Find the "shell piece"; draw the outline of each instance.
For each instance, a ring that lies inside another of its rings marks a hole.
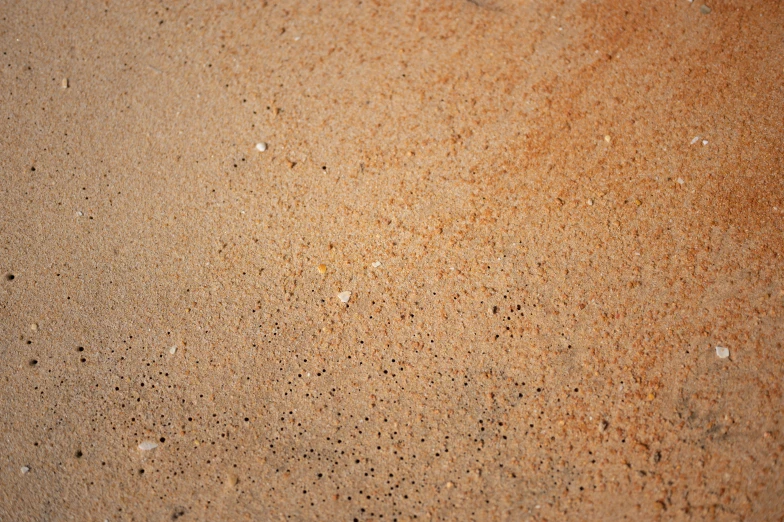
[[[338,298],[344,303],[348,303],[349,299],[350,299],[351,293],[350,291],[343,291],[345,292],[341,292],[338,294]]]
[[[138,448],[142,451],[149,451],[154,449],[158,447],[158,444],[154,442],[150,441],[143,441],[143,442],[139,444]]]
[[[716,353],[719,358],[728,358],[730,354],[729,349],[725,347],[720,346],[716,346]]]

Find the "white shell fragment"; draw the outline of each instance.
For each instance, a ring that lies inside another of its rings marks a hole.
[[[720,358],[728,358],[730,354],[729,349],[725,347],[720,346],[716,346],[716,355]]]
[[[25,474],[29,472],[30,470],[31,469],[27,466],[22,466],[20,470],[22,474]]]
[[[344,303],[348,303],[349,299],[350,299],[351,293],[350,291],[343,291],[345,292],[341,292],[338,294],[338,298]]]
[[[381,262],[380,261],[375,261],[377,262],[374,262],[370,265],[374,268],[377,268],[381,266]]]
[[[691,140],[690,144],[693,145],[699,141],[701,137],[700,136],[696,136]]]
[[[139,444],[138,448],[142,451],[149,451],[154,449],[158,447],[158,444],[154,442],[150,441],[143,441],[143,442]]]
[[[260,151],[258,152],[263,152],[267,150],[267,144],[264,142],[260,142],[255,145],[256,150]]]
[[[171,346],[173,347],[169,348],[169,353],[173,355],[176,353],[177,349],[177,347],[175,346]]]

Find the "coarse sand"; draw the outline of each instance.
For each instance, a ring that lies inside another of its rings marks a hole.
[[[784,3],[777,1],[444,0],[440,1],[0,1],[0,521],[157,521],[782,520],[784,505]]]

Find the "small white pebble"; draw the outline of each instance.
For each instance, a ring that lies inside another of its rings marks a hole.
[[[593,205],[593,201],[592,199],[588,199],[587,202],[588,205],[591,206]]]
[[[267,144],[264,142],[258,142],[255,147],[257,151],[263,152],[267,150]]]
[[[677,181],[677,183],[683,185],[685,183],[683,179],[682,178],[678,178]]]
[[[605,134],[604,139],[608,144],[611,140],[611,139],[610,135],[606,135]]]
[[[175,346],[171,346],[173,347],[169,348],[169,353],[173,355],[176,353],[177,349],[177,347]]]
[[[38,330],[38,328],[39,328],[37,323],[32,323],[30,326],[30,330],[34,332]]]
[[[83,214],[81,211],[78,211],[77,210],[76,215],[80,217],[84,215]]]
[[[705,146],[709,143],[708,140],[702,140],[702,145]]]
[[[381,262],[380,261],[375,261],[377,262],[374,262],[370,265],[374,268],[377,268],[381,266]]]
[[[338,294],[338,298],[344,303],[348,303],[349,299],[350,299],[351,293],[350,291],[345,291]]]
[[[692,145],[696,143],[700,140],[700,136],[696,136],[691,140],[690,144]]]
[[[729,349],[725,347],[720,346],[716,346],[716,353],[719,358],[728,358],[730,354]]]
[[[69,81],[67,78],[63,78],[61,83],[61,87],[66,90],[69,86]]]
[[[25,474],[29,472],[30,470],[31,469],[27,466],[22,466],[20,470],[22,474]]]
[[[158,444],[154,442],[150,441],[143,441],[143,442],[139,444],[138,448],[143,451],[149,451],[154,449],[158,447]]]

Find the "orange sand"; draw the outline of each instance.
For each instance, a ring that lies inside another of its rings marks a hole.
[[[183,520],[780,520],[784,515],[784,350],[784,152],[784,3],[772,1],[665,2],[453,0],[433,2],[62,2],[5,0],[0,7],[0,342],[0,520]],[[718,358],[716,346],[729,348],[729,358]]]

